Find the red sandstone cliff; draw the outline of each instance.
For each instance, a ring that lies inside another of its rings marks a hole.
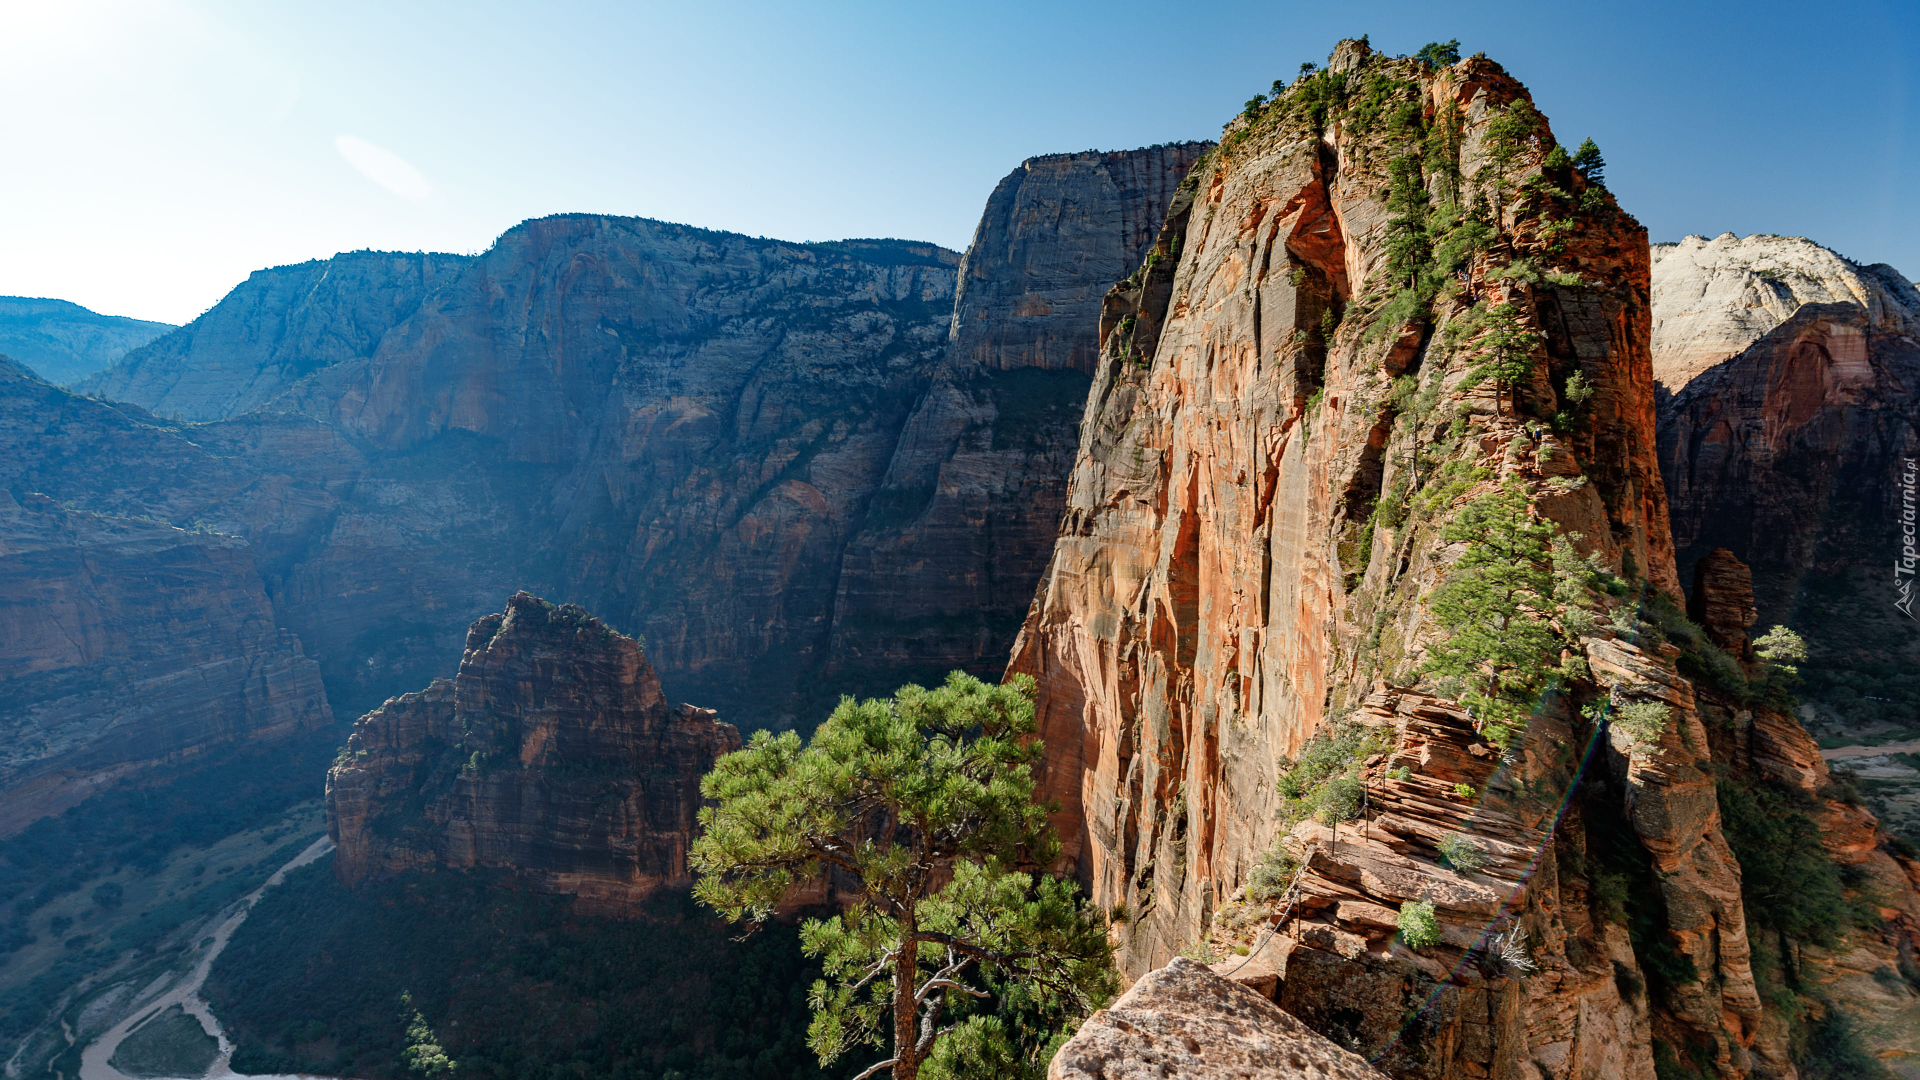
[[[1068,856],[1114,919],[1123,967],[1135,975],[1208,938],[1250,945],[1278,918],[1280,943],[1265,945],[1282,1005],[1401,1077],[1653,1077],[1656,1051],[1695,1055],[1725,1076],[1791,1076],[1782,1026],[1764,1008],[1751,960],[1739,867],[1721,827],[1702,698],[1630,600],[1606,600],[1596,626],[1566,633],[1569,674],[1507,751],[1487,742],[1447,686],[1420,674],[1438,628],[1429,600],[1465,547],[1441,532],[1467,499],[1515,483],[1531,510],[1629,584],[1628,597],[1681,597],[1655,450],[1648,249],[1642,228],[1558,157],[1544,121],[1524,121],[1525,89],[1480,57],[1438,71],[1343,42],[1324,72],[1228,125],[1220,150],[1189,177],[1142,271],[1111,293],[1062,533],[1011,665],[1038,678],[1049,795],[1060,800]],[[1350,765],[1366,792],[1358,820],[1335,830],[1309,816],[1280,837],[1286,774],[1312,740],[1346,730],[1367,755]],[[1393,304],[1395,244],[1408,237],[1409,174],[1427,201],[1426,240],[1466,255],[1429,303]],[[1489,360],[1488,306],[1510,302],[1522,363],[1509,388],[1473,372]],[[1305,866],[1291,906],[1248,901],[1242,888],[1270,848]],[[1656,740],[1594,725],[1581,706],[1662,704],[1670,721]],[[1415,952],[1394,937],[1401,903],[1434,903],[1443,941]],[[1449,832],[1478,844],[1487,865],[1460,872],[1439,856]],[[1492,933],[1517,934],[1538,973],[1522,975],[1492,950]],[[1625,914],[1607,914],[1608,866],[1633,882]]]
[[[328,829],[339,849],[335,870],[346,884],[411,869],[480,867],[507,870],[541,891],[577,894],[584,910],[620,913],[661,885],[689,884],[686,857],[700,803],[699,782],[717,757],[740,746],[737,731],[702,708],[668,705],[639,643],[613,631],[577,607],[552,605],[522,591],[509,599],[506,610],[473,623],[456,677],[390,700],[358,721],[327,782]]]

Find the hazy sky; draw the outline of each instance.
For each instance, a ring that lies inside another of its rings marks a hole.
[[[1610,186],[1658,240],[1725,231],[1807,235],[1851,257],[1920,275],[1920,85],[1920,4],[1908,2],[1578,3],[1045,3],[545,3],[178,0],[0,0],[0,294],[63,297],[107,313],[186,322],[255,269],[360,248],[477,251],[520,219],[571,210],[637,215],[797,240],[893,235],[964,247],[991,186],[1027,155],[1213,137],[1247,97],[1360,33],[1391,53],[1458,36],[1466,53],[1483,50],[1528,84],[1564,142],[1594,136],[1608,156]]]

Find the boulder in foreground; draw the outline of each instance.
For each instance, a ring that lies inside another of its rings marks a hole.
[[[1176,1076],[1188,1080],[1260,1080],[1264,1078],[1314,1078],[1318,1080],[1384,1080],[1384,1075],[1362,1058],[1318,1034],[1258,994],[1185,957],[1176,957],[1166,966],[1146,974],[1110,1008],[1095,1013],[1051,1061],[1049,1080],[1127,1080]]]

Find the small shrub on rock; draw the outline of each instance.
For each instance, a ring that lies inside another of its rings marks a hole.
[[[1410,949],[1423,949],[1441,941],[1441,934],[1436,918],[1433,903],[1426,901],[1407,901],[1400,906],[1397,922],[1400,938]]]

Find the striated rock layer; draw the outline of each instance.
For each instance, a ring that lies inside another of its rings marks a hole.
[[[107,517],[67,509],[40,495],[19,500],[0,490],[0,653],[0,836],[78,803],[104,785],[152,766],[192,761],[240,743],[272,742],[332,723],[319,672],[291,632],[279,626],[246,544],[232,536],[185,531],[154,521]]]
[[[1643,229],[1566,163],[1522,87],[1483,57],[1438,70],[1346,41],[1323,72],[1237,119],[1177,195],[1147,264],[1111,293],[1061,535],[1011,663],[1039,680],[1046,794],[1059,800],[1067,859],[1113,918],[1122,966],[1136,977],[1196,943],[1233,941],[1272,967],[1280,1005],[1396,1077],[1654,1077],[1657,1054],[1684,1054],[1726,1076],[1793,1074],[1783,1024],[1762,1004],[1734,852],[1721,826],[1701,695],[1645,619],[1668,620],[1682,597],[1656,452],[1648,249]],[[1440,627],[1431,600],[1472,537],[1446,529],[1468,500],[1502,489],[1522,494],[1529,514],[1619,579],[1593,623],[1546,611],[1564,648],[1558,688],[1504,750],[1423,666]],[[1290,768],[1312,746],[1353,745],[1354,821],[1295,805]],[[1409,219],[1463,259],[1427,299],[1403,288]],[[1403,904],[1432,903],[1440,940],[1413,950],[1395,934]],[[1605,720],[1630,703],[1667,723],[1628,729]],[[1260,900],[1243,890],[1260,865],[1285,876]],[[1472,845],[1482,866],[1462,869],[1441,843]],[[1742,601],[1702,597],[1714,618]]]
[[[740,747],[738,732],[705,708],[669,706],[641,646],[573,606],[554,606],[522,591],[509,599],[506,610],[473,623],[456,677],[390,700],[356,722],[343,754],[327,776],[329,833],[338,847],[335,870],[346,884],[413,869],[481,867],[508,871],[539,890],[578,894],[583,912],[621,913],[660,886],[690,884],[686,858],[700,804],[699,782],[718,756]]]

